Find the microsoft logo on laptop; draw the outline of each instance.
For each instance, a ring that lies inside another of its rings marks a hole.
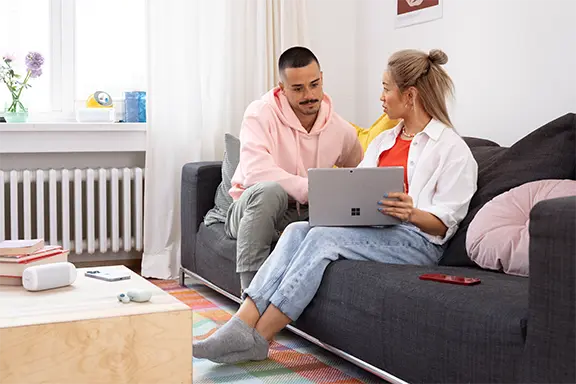
[[[360,208],[351,208],[351,216],[360,216]]]

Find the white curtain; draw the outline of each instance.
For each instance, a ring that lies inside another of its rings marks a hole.
[[[180,179],[182,166],[187,162],[221,159],[223,150],[223,137],[225,132],[238,134],[244,110],[249,103],[277,84],[277,58],[282,51],[294,45],[308,45],[305,6],[305,0],[147,0],[148,36],[148,121],[144,210],[144,252],[142,264],[142,276],[167,279],[176,277],[180,263]]]

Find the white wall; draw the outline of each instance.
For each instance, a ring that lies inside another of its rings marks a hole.
[[[442,19],[401,29],[394,29],[395,0],[309,0],[309,22],[312,46],[319,55],[326,74],[326,89],[335,98],[337,110],[346,117],[367,126],[381,114],[380,92],[381,76],[389,55],[398,49],[411,48],[426,50],[439,47],[449,55],[449,62],[446,68],[456,85],[456,102],[452,110],[453,121],[461,134],[490,138],[504,145],[509,145],[543,124],[568,112],[576,112],[576,0],[444,0],[444,14]]]
[[[356,14],[358,7],[354,0],[307,0],[308,12],[308,24],[310,36],[310,48],[319,59],[324,77],[324,91],[332,97],[336,112],[349,121],[356,122],[358,118],[356,105],[357,99],[356,75],[358,71],[356,57]]]
[[[110,168],[139,167],[144,168],[145,164],[145,152],[69,152],[67,153],[0,153],[0,169],[5,171],[16,170],[56,169]]]

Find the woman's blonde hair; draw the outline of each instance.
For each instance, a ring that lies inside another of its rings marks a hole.
[[[388,62],[388,70],[391,77],[401,91],[402,92],[412,86],[418,89],[419,99],[425,111],[435,119],[440,121],[449,127],[453,127],[447,110],[446,102],[447,96],[453,96],[454,92],[454,86],[452,80],[446,72],[441,66],[447,63],[448,59],[447,55],[443,51],[436,49],[432,49],[427,55],[425,52],[414,50],[404,50],[394,53],[390,58]]]

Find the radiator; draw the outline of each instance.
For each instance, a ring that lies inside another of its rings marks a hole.
[[[0,223],[0,240],[17,239],[44,238],[47,244],[60,245],[76,254],[101,252],[141,251],[143,247],[142,233],[143,221],[143,194],[144,170],[140,168],[128,168],[92,169],[15,170],[0,172],[0,217],[4,218]]]

